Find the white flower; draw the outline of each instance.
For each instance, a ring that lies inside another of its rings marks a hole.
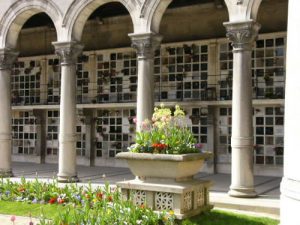
[[[148,217],[146,215],[142,215],[142,218],[146,220],[148,220]]]

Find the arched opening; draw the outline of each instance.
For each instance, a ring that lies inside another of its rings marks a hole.
[[[200,1],[193,1],[173,0],[167,9],[162,18],[160,28],[160,34],[164,36],[163,42],[166,43],[175,42],[196,40],[200,40],[212,38],[224,37],[226,32],[222,22],[228,21],[228,13],[225,5],[220,1],[215,1],[209,0],[198,2]],[[179,27],[176,21],[180,21],[180,25]]]
[[[259,32],[261,34],[265,33],[280,32],[285,32],[287,31],[287,27],[288,5],[288,1],[286,0],[274,0],[271,4],[267,2],[263,1],[260,5],[258,12],[257,18],[257,22],[261,24],[261,28]]]
[[[68,10],[63,20],[63,25],[68,29],[65,35],[67,40],[71,39],[77,41],[81,41],[84,27],[87,21],[90,17],[94,18],[95,14],[101,13],[104,17],[108,15],[102,12],[105,11],[112,16],[114,13],[111,9],[116,10],[117,15],[120,14],[125,14],[125,8],[130,15],[130,18],[133,18],[134,9],[132,4],[123,0],[118,0],[109,2],[102,0],[90,0],[83,2],[79,0],[76,0],[71,6]],[[100,9],[98,8],[104,5],[107,5]]]
[[[259,8],[257,16],[257,22],[262,25],[259,32],[259,36],[253,47],[252,60],[252,75],[254,94],[255,98],[271,101],[270,99],[276,99],[282,103],[279,105],[271,104],[258,106],[254,107],[253,119],[255,152],[254,153],[254,163],[261,168],[261,171],[270,166],[274,168],[274,175],[279,176],[283,173],[282,169],[284,149],[284,103],[285,85],[286,63],[287,26],[288,0],[274,0],[272,3],[263,1]]]
[[[157,101],[172,101],[181,102],[190,119],[189,124],[198,142],[203,144],[203,149],[208,150],[217,149],[221,152],[214,152],[216,155],[230,163],[230,146],[231,126],[229,122],[231,118],[231,111],[230,107],[222,107],[214,106],[213,101],[220,100],[220,95],[226,100],[230,99],[232,87],[231,81],[232,75],[232,61],[230,61],[230,54],[226,54],[226,67],[220,69],[220,43],[224,43],[226,50],[230,51],[230,45],[225,37],[226,31],[223,22],[227,22],[229,19],[228,11],[224,2],[211,0],[203,1],[193,1],[173,0],[169,5],[162,18],[160,26],[160,33],[163,37],[163,43],[160,50],[157,54],[155,60],[155,92]],[[228,126],[214,128],[208,121],[218,120],[215,117],[220,111],[228,117]],[[206,167],[207,171],[213,172],[214,168],[214,164]],[[186,103],[193,100],[194,104]],[[219,137],[215,137],[218,132]]]
[[[80,43],[84,44],[84,49],[83,56],[79,58],[77,66],[77,103],[82,104],[95,104],[125,102],[134,102],[136,98],[137,79],[136,56],[135,50],[131,49],[131,41],[128,34],[133,32],[133,23],[127,8],[119,2],[113,2],[104,4],[100,1],[95,1],[89,5],[88,9],[83,9],[74,25],[74,33],[73,37],[79,37],[81,26],[83,31]],[[123,117],[134,116],[134,109],[102,109],[95,107],[93,126],[92,130],[87,131],[86,121],[88,112],[85,110],[78,110],[78,119],[76,127],[79,139],[76,144],[77,156],[78,163],[82,164],[86,164],[89,159],[86,155],[90,154],[92,158],[91,164],[100,165],[114,165],[114,155],[128,147],[134,132],[129,133],[129,124],[124,126],[122,123]],[[87,133],[89,132],[95,134],[93,145],[95,147],[91,150]],[[83,23],[76,27],[80,20]]]
[[[84,49],[88,51],[91,50],[95,50],[112,48],[127,47],[131,45],[131,42],[129,36],[127,35],[133,32],[133,24],[129,13],[127,9],[121,3],[117,2],[112,2],[103,5],[97,8],[89,17],[84,27],[83,32],[81,43],[85,45]]]
[[[45,13],[41,12],[33,15],[21,23],[19,18],[17,19],[22,26],[16,38],[17,42],[15,49],[19,52],[19,57],[13,67],[11,75],[11,88],[12,104],[15,108],[12,114],[12,157],[14,161],[22,161],[26,158],[26,161],[40,163],[45,162],[46,156],[53,153],[57,155],[58,141],[58,114],[54,123],[48,115],[53,111],[38,109],[33,105],[45,105],[50,104],[55,91],[58,99],[59,95],[59,84],[55,82],[54,77],[60,78],[59,59],[54,55],[54,50],[52,42],[57,40],[57,34],[53,20]],[[20,109],[19,106],[26,106],[32,106],[32,109]],[[18,23],[14,20],[13,24]]]
[[[25,22],[33,16],[40,13],[45,12],[51,19],[55,25],[57,32],[59,28],[58,22],[59,23],[61,19],[61,13],[57,6],[51,0],[47,1],[47,5],[43,0],[36,0],[38,1],[30,0],[21,0],[12,4],[2,17],[1,24],[2,24],[1,29],[1,35],[0,42],[2,48],[12,48],[12,49],[16,48],[17,42],[19,35],[19,33],[23,26]]]
[[[49,16],[45,13],[38,13],[27,20],[20,31],[17,43],[16,50],[20,52],[19,56],[22,57],[32,56],[39,55],[48,55],[54,53],[54,49],[52,43],[57,40],[57,35],[54,23]]]

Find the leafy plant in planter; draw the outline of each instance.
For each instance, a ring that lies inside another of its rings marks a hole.
[[[177,105],[175,107],[175,111],[172,113],[171,109],[163,107],[165,106],[161,104],[160,108],[155,108],[154,113],[152,117],[152,121],[147,120],[142,123],[141,131],[136,132],[136,143],[132,145],[128,148],[130,152],[141,153],[147,153],[170,154],[177,154],[198,153],[201,149],[202,145],[197,142],[189,128],[186,125],[186,119],[184,111]]]
[[[137,178],[129,181],[121,181],[116,184],[121,188],[123,198],[124,197],[127,201],[130,194],[135,195],[136,191],[140,191],[150,198],[147,201],[141,200],[141,202],[133,201],[136,205],[143,204],[150,208],[154,208],[158,211],[169,207],[168,202],[173,204],[169,209],[173,210],[174,214],[177,219],[183,219],[211,209],[213,207],[209,204],[208,191],[211,184],[210,181],[197,180],[193,176],[198,173],[202,167],[205,159],[209,158],[211,154],[207,152],[201,152],[202,144],[197,143],[191,131],[186,125],[186,116],[182,109],[177,105],[174,111],[161,105],[160,108],[155,108],[151,121],[144,121],[139,132],[136,132],[136,143],[127,148],[132,152],[122,152],[117,154],[117,158],[126,160],[131,171]],[[155,196],[161,195],[162,202],[161,209],[158,205]],[[205,196],[206,200],[199,204],[194,204],[201,196]],[[188,200],[186,197],[186,192],[191,196]],[[165,197],[166,193],[169,197]]]

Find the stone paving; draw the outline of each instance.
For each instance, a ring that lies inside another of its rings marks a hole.
[[[78,176],[81,183],[85,183],[89,182],[97,184],[104,184],[107,182],[114,184],[118,181],[122,181],[126,180],[135,179],[128,168],[104,167],[97,167],[77,166]],[[36,177],[46,179],[51,179],[56,176],[57,172],[57,164],[44,164],[22,163],[13,163],[13,172],[15,177],[19,178],[23,176],[26,178],[34,178]],[[267,196],[272,198],[279,199],[280,192],[279,188],[281,180],[281,177],[255,176],[255,187],[258,194],[262,196]],[[212,192],[227,193],[230,183],[231,179],[229,174],[212,174],[200,173],[195,176],[198,178],[212,180],[214,185],[211,189]]]
[[[228,188],[229,188],[231,179],[229,174],[210,174],[200,173],[195,176],[202,179],[212,180],[213,184],[210,194],[211,202],[218,207],[238,210],[249,211],[256,213],[262,213],[278,218],[279,212],[279,202],[281,177],[255,176],[255,187],[259,197],[254,199],[246,199],[232,198],[227,195]],[[134,178],[129,169],[125,168],[105,167],[96,167],[78,166],[78,176],[80,180],[80,183],[86,183],[90,182],[95,185],[101,185],[107,182],[114,184],[118,181],[130,180]],[[22,177],[29,178],[37,178],[45,180],[50,180],[57,175],[57,164],[44,164],[22,163],[13,163],[13,172],[15,176],[12,180],[18,180]],[[10,220],[11,216],[0,215],[0,225],[11,225],[12,223]],[[14,225],[22,225],[29,224],[29,218],[23,217],[17,217]]]

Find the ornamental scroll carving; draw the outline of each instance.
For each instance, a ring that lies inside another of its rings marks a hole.
[[[259,24],[252,21],[248,21],[250,22],[236,23],[226,23],[224,24],[227,30],[227,34],[226,35],[231,42],[234,49],[251,50],[253,42],[256,40],[260,26]]]
[[[137,50],[137,54],[139,58],[153,58],[155,50],[159,47],[162,39],[162,37],[158,35],[150,34],[143,34],[141,35],[131,35],[132,45],[132,47],[136,49]]]
[[[77,57],[81,54],[83,47],[83,46],[74,42],[60,43],[56,42],[58,43],[54,43],[55,49],[55,53],[60,57],[61,63],[62,65],[75,64],[77,60]]]
[[[0,52],[0,70],[4,70],[11,69],[13,64],[16,61],[18,54],[19,53],[10,49],[1,49]]]

